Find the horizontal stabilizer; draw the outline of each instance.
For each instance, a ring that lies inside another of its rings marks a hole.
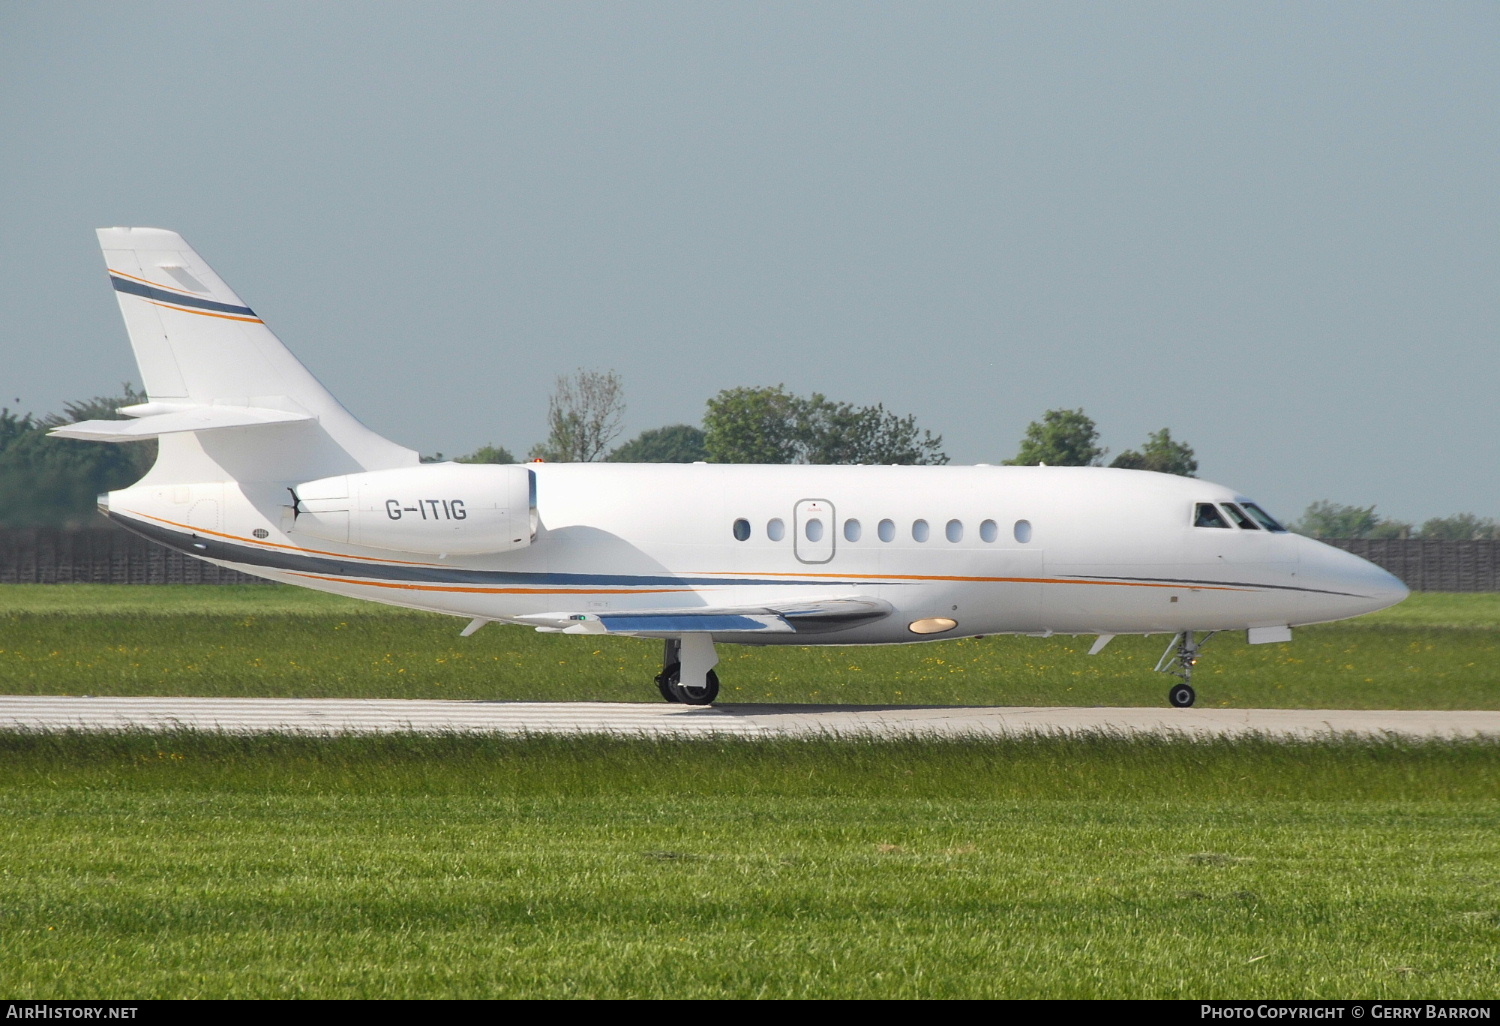
[[[823,633],[845,629],[883,618],[893,610],[890,604],[878,599],[847,598],[754,607],[640,610],[594,613],[557,612],[519,617],[519,621],[534,625],[539,631],[578,634],[623,634],[657,636],[674,636],[689,634]]]
[[[62,426],[49,431],[50,436],[90,441],[121,442],[139,441],[173,433],[252,427],[312,420],[312,414],[267,408],[221,405],[179,406],[168,412],[159,413],[132,420],[90,420]]]

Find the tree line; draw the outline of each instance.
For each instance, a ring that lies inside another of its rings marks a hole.
[[[949,462],[941,437],[919,427],[913,415],[897,415],[881,405],[860,406],[815,393],[805,397],[787,391],[784,385],[731,388],[708,399],[702,425],[677,424],[648,430],[612,449],[625,411],[623,386],[617,373],[582,370],[559,377],[548,405],[548,437],[530,448],[528,458],[556,462],[697,462],[781,464],[943,465]],[[1100,431],[1083,410],[1048,410],[1040,421],[1029,424],[1016,456],[1003,462],[1008,465],[1101,466],[1109,451],[1099,445]],[[1109,466],[1194,476],[1198,467],[1192,448],[1172,438],[1168,428],[1150,434],[1140,449],[1123,451]],[[518,462],[506,447],[490,444],[457,459],[461,462]],[[442,460],[441,453],[425,459]]]
[[[1447,517],[1432,518],[1417,526],[1409,522],[1386,519],[1377,514],[1375,505],[1362,507],[1321,500],[1310,505],[1292,529],[1299,533],[1315,537],[1342,539],[1416,539],[1453,541],[1500,540],[1500,524],[1493,518],[1482,518],[1470,513],[1462,513]]]
[[[861,406],[815,393],[799,396],[780,385],[730,388],[708,399],[701,425],[675,424],[649,429],[616,446],[626,410],[623,384],[617,372],[582,370],[558,378],[548,406],[546,437],[529,449],[527,458],[563,462],[941,465],[950,462],[940,436],[918,426],[914,415],[898,415],[880,404]],[[146,401],[146,396],[126,382],[117,396],[97,396],[64,404],[63,413],[37,417],[0,408],[0,527],[85,526],[96,523],[95,496],[137,481],[155,461],[156,443],[103,444],[47,437],[47,431],[62,424],[91,419],[121,419],[118,408]],[[1374,509],[1322,501],[1311,504],[1291,529],[1310,536],[1336,538],[1500,539],[1500,523],[1468,513],[1431,519],[1420,525],[1381,518]],[[1100,445],[1101,431],[1082,409],[1057,409],[1029,424],[1009,465],[1104,466],[1110,451]],[[1193,449],[1164,428],[1151,433],[1139,448],[1124,450],[1106,465],[1194,477],[1199,466]],[[457,462],[502,464],[519,462],[506,446],[489,444],[457,458]],[[445,460],[439,453],[422,457],[425,463]]]
[[[119,396],[100,396],[66,403],[62,413],[36,417],[0,407],[0,527],[91,526],[98,521],[95,497],[104,492],[129,486],[145,474],[155,460],[157,447],[154,440],[125,444],[105,444],[48,437],[47,431],[64,424],[93,419],[125,419],[116,412],[120,407],[146,402],[146,396],[124,383]]]

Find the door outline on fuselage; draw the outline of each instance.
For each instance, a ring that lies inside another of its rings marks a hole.
[[[794,505],[793,526],[794,555],[801,562],[812,565],[825,564],[833,560],[836,550],[837,523],[833,505],[828,499],[802,499]],[[805,524],[813,518],[823,522],[824,532],[822,539],[814,542],[806,537]]]

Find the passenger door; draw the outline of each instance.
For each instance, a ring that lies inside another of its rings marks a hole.
[[[797,502],[794,509],[793,526],[794,553],[799,561],[811,564],[820,564],[830,562],[834,555],[837,524],[833,507],[830,501],[822,499],[805,499]]]

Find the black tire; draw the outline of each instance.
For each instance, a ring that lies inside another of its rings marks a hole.
[[[659,689],[665,699],[670,702],[692,705],[707,705],[712,703],[718,695],[720,687],[716,673],[712,670],[707,673],[705,686],[699,687],[684,686],[679,682],[680,664],[674,663],[666,667],[656,679]]]
[[[1184,683],[1173,686],[1169,692],[1169,702],[1173,707],[1186,708],[1193,706],[1196,698],[1195,690],[1189,685]]]
[[[663,699],[670,703],[680,702],[675,690],[679,671],[679,664],[671,663],[662,672],[654,678]]]

